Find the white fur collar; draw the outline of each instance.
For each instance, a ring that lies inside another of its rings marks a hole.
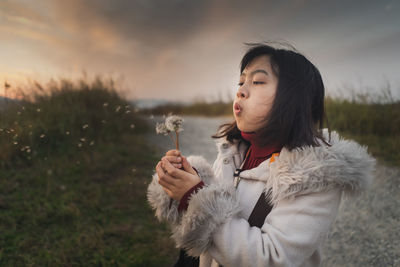
[[[293,197],[301,193],[321,192],[336,187],[342,188],[346,195],[357,193],[368,187],[372,182],[376,161],[367,151],[367,147],[360,145],[354,141],[344,139],[339,136],[337,132],[331,131],[331,147],[324,145],[317,147],[306,146],[289,151],[284,147],[278,157],[275,157],[275,161],[269,164],[269,160],[266,160],[257,167],[250,170],[243,171],[240,175],[242,179],[251,179],[265,181],[265,191],[271,190],[271,202],[275,203],[281,199]],[[216,144],[220,154],[223,149],[228,149],[228,154],[235,155],[239,154],[242,161],[244,152],[247,146],[243,146],[243,142],[236,141],[232,144],[227,141],[225,137],[216,140]],[[323,133],[328,141],[328,131],[324,128]]]

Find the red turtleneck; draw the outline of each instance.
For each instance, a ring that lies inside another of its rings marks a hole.
[[[255,144],[255,133],[241,132],[241,136],[246,140],[250,142],[251,144],[247,152],[248,156],[243,166],[242,170],[246,170],[254,168],[267,159],[275,152],[280,152],[281,147],[260,147]],[[187,191],[180,201],[178,208],[178,211],[182,211],[187,209],[188,205],[188,199],[190,195],[194,192],[196,192],[204,186],[203,180],[196,185]]]

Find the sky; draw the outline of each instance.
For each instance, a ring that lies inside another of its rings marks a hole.
[[[332,1],[310,0],[256,1],[218,0],[212,1],[166,0],[67,0],[0,0],[0,95],[4,95],[4,81],[15,87],[33,79],[44,83],[51,78],[79,78],[85,74],[89,79],[97,75],[114,78],[129,99],[162,99],[180,101],[227,99],[233,97],[238,87],[240,60],[248,48],[245,43],[272,41],[291,44],[317,66],[323,78],[328,94],[347,94],[351,87],[358,92],[375,91],[389,85],[395,97],[400,97],[400,1],[385,0],[381,1]]]

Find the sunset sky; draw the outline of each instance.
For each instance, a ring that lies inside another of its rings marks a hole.
[[[349,85],[359,89],[380,88],[385,81],[389,81],[396,96],[400,96],[400,1],[228,1],[134,0],[130,1],[112,0],[0,0],[0,95],[4,94],[4,80],[15,86],[28,78],[46,81],[53,77],[81,77],[84,70],[90,77],[96,74],[113,77],[127,88],[130,98],[162,98],[170,100],[190,100],[201,97],[213,99],[220,94],[224,97],[235,94],[239,77],[239,62],[246,49],[245,42],[260,42],[268,40],[286,41],[293,45],[319,68],[329,92],[334,92]]]

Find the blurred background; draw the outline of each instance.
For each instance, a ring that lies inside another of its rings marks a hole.
[[[184,117],[183,130],[179,136],[182,153],[202,155],[212,164],[217,152],[212,136],[220,124],[233,121],[232,104],[239,80],[239,63],[247,48],[245,43],[271,41],[283,46],[292,45],[314,63],[321,72],[326,88],[326,105],[330,128],[368,147],[368,151],[379,161],[372,189],[355,200],[346,201],[325,245],[323,266],[400,266],[400,254],[396,248],[400,246],[400,181],[400,51],[400,3],[396,1],[172,1],[148,0],[125,1],[85,0],[57,1],[0,0],[0,266],[172,266],[178,256],[168,225],[157,221],[146,199],[146,190],[157,162],[166,151],[175,147],[169,137],[155,134],[155,125],[171,113]]]

